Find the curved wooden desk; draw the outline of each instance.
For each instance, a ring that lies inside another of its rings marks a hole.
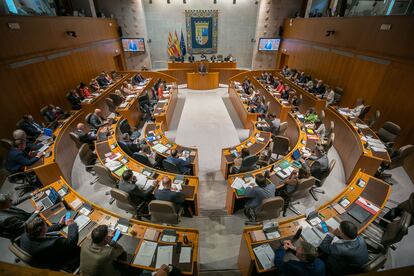
[[[187,73],[187,86],[189,89],[200,90],[210,90],[215,89],[219,87],[219,73],[217,72],[209,72],[205,73]]]
[[[160,98],[158,102],[154,109],[153,115],[155,119],[156,122],[162,123],[162,126],[164,130],[168,130],[171,123],[171,121],[177,101],[178,97],[178,88],[176,83],[174,82],[175,83],[170,83],[171,88],[169,91],[168,96],[164,96],[161,100]]]
[[[327,220],[334,217],[336,221],[347,220],[354,222],[358,229],[359,234],[363,232],[368,225],[374,221],[384,207],[391,192],[391,187],[386,183],[374,177],[359,171],[349,183],[347,187],[333,199],[318,208],[319,216],[321,220]],[[246,227],[243,231],[238,261],[238,265],[242,275],[252,275],[265,272],[274,271],[276,267],[269,269],[264,269],[256,257],[253,248],[268,242],[273,249],[277,249],[280,245],[280,240],[291,239],[300,227],[310,227],[304,215],[295,217],[279,221],[279,229],[280,237],[276,239],[270,239],[258,241],[253,241],[251,237],[250,233],[254,231],[261,230],[263,226]],[[361,223],[352,217],[346,212],[340,214],[332,207],[345,198],[350,202],[348,206],[344,207],[347,210],[354,205],[359,197],[366,199],[380,209],[375,214],[371,214],[366,220]],[[366,184],[362,188],[357,184],[361,178]]]
[[[256,124],[253,124],[253,129],[250,130],[250,134],[248,138],[238,145],[222,149],[221,160],[221,171],[225,179],[227,179],[229,172],[230,167],[234,164],[235,156],[231,153],[235,151],[239,154],[243,148],[248,148],[250,155],[254,155],[258,156],[269,144],[271,139],[271,132],[262,131],[257,129]]]
[[[196,70],[198,67],[200,63],[202,63],[206,65],[208,69],[219,69],[224,68],[228,69],[232,68],[233,69],[237,67],[237,63],[235,62],[210,62],[208,60],[204,61],[186,62],[168,62],[168,69],[191,69]]]
[[[171,150],[175,149],[180,153],[184,151],[188,152],[190,156],[192,171],[194,176],[198,176],[198,149],[196,148],[187,147],[179,145],[169,140],[165,135],[162,127],[162,123],[148,123],[144,130],[144,138],[151,136],[156,138],[155,140],[149,141],[146,139],[146,143],[159,155],[165,158],[169,157]],[[169,150],[162,152],[154,148],[157,144],[161,144],[167,147]]]
[[[119,129],[119,122],[121,121],[121,117],[116,117],[117,122],[111,125],[110,130],[106,138],[95,142],[96,149],[96,153],[101,164],[105,167],[105,162],[108,156],[117,155],[117,157],[112,160],[117,160],[124,164],[127,168],[140,173],[144,172],[150,174],[149,179],[156,179],[159,183],[165,175],[173,181],[181,177],[178,175],[158,170],[140,163],[124,152],[118,144],[118,139],[121,135]],[[183,176],[185,184],[183,187],[183,192],[186,196],[186,200],[192,209],[194,214],[198,215],[199,211],[198,198],[198,191],[199,181],[197,176],[187,176]],[[118,175],[114,172],[112,172],[113,176],[120,179],[122,175]],[[102,131],[106,132],[104,128],[100,128],[98,134]]]
[[[290,139],[291,143],[291,148],[289,152],[285,157],[259,169],[253,171],[236,174],[228,175],[227,183],[226,196],[226,208],[228,214],[233,214],[237,208],[242,206],[246,197],[241,193],[232,187],[233,183],[236,178],[240,178],[244,179],[248,178],[253,177],[258,174],[264,174],[268,171],[270,176],[269,180],[275,184],[277,188],[282,188],[282,183],[281,179],[277,176],[273,169],[280,165],[283,161],[292,162],[292,154],[296,149],[300,150],[307,145],[308,138],[306,132],[301,129],[301,124],[298,120],[294,118],[292,114],[289,114],[289,127],[285,135]]]
[[[44,191],[53,188],[57,191],[66,188],[67,192],[62,199],[64,206],[67,210],[79,211],[85,205],[92,207],[91,213],[87,215],[91,221],[86,227],[79,232],[79,236],[78,245],[80,246],[90,234],[93,229],[98,225],[105,224],[111,229],[115,228],[116,224],[120,218],[129,221],[128,231],[122,234],[119,243],[124,237],[122,236],[128,236],[136,242],[136,245],[128,245],[128,255],[127,260],[119,261],[120,263],[141,269],[154,271],[156,268],[155,257],[150,266],[145,266],[134,264],[134,260],[140,249],[144,240],[153,241],[159,246],[173,245],[173,265],[180,269],[186,275],[191,275],[198,274],[198,250],[199,234],[197,229],[173,227],[144,222],[134,219],[128,219],[107,210],[83,197],[79,194],[62,178],[41,190]],[[180,242],[183,247],[191,247],[191,261],[188,263],[179,263],[179,254],[176,253],[176,247]],[[175,230],[178,236],[177,242],[169,243],[161,241],[162,231],[166,229]],[[52,224],[50,219],[58,214],[61,209],[54,210],[52,206],[51,208],[40,213],[40,217],[49,225]],[[147,230],[154,230],[159,233],[155,239],[151,240],[144,237]],[[186,235],[188,240],[187,244],[184,243],[183,236]],[[35,208],[36,203],[32,200],[32,204]],[[61,235],[67,235],[62,230]],[[132,243],[129,239],[127,243]]]

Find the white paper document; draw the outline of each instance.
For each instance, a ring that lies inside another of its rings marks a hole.
[[[150,266],[152,262],[158,244],[155,242],[148,241],[144,240],[141,245],[137,254],[133,262],[133,264],[145,266]]]
[[[190,247],[182,247],[179,259],[179,263],[189,263],[191,262],[191,258],[192,248]]]
[[[168,265],[172,264],[173,248],[172,244],[167,246],[159,246],[158,248],[156,262],[155,268],[159,268],[164,264]]]
[[[275,254],[273,250],[270,246],[269,244],[263,244],[253,249],[254,252],[259,261],[262,265],[265,270],[267,270],[273,267],[274,266],[274,262]]]
[[[339,228],[339,224],[340,225],[338,221],[336,219],[332,218],[329,219],[324,222],[333,229]]]
[[[236,177],[233,182],[231,186],[232,188],[237,189],[241,189],[244,185],[245,183],[243,179]]]

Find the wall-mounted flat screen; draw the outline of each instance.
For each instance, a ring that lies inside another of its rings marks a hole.
[[[277,51],[279,48],[280,42],[280,38],[261,38],[259,39],[258,50],[261,51]]]
[[[122,38],[122,44],[124,53],[125,52],[145,52],[145,43],[144,38]]]

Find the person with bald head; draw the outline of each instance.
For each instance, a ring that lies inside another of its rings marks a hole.
[[[185,201],[185,194],[181,191],[176,191],[172,186],[172,182],[170,178],[166,176],[164,176],[161,183],[160,188],[162,184],[162,189],[158,188],[154,195],[156,200],[159,200],[166,201],[174,203],[175,206],[178,212],[179,207],[184,205]]]
[[[102,110],[100,109],[95,109],[94,113],[91,116],[89,120],[89,123],[93,131],[96,131],[101,127],[107,124],[106,118],[102,117]]]
[[[82,123],[78,123],[75,132],[75,134],[77,134],[81,143],[86,143],[90,145],[96,140],[96,136],[95,133],[91,132],[88,132],[88,134],[85,130],[85,125]]]
[[[176,149],[172,149],[174,150],[171,150],[171,154],[166,160],[176,165],[178,169],[181,174],[184,174],[190,171],[190,158],[185,156],[180,155]]]

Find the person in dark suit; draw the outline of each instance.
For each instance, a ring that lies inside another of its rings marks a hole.
[[[313,155],[308,158],[313,161],[310,166],[311,175],[319,179],[323,178],[324,174],[329,170],[329,161],[327,155],[324,150],[321,146],[317,146],[314,151]]]
[[[23,119],[19,126],[27,135],[29,137],[34,140],[40,135],[42,134],[43,130],[43,126],[39,123],[35,121],[32,115],[28,114],[29,115],[24,115],[22,119]]]
[[[154,195],[156,200],[159,200],[171,202],[176,206],[176,208],[184,205],[185,201],[185,194],[181,191],[175,191],[172,187],[172,183],[170,178],[166,176],[164,176],[162,180],[162,184],[163,188],[162,190],[160,189],[157,190]]]
[[[311,91],[313,93],[317,95],[324,95],[325,93],[326,88],[325,85],[324,85],[322,80],[318,80],[317,84],[316,85]]]
[[[93,131],[96,131],[101,127],[107,124],[107,123],[106,119],[102,117],[102,113],[101,109],[95,109],[93,114],[90,116],[89,123]]]
[[[63,119],[69,117],[69,113],[65,112],[61,107],[52,105],[53,104],[49,104],[47,107],[47,109],[45,110],[43,115],[46,117],[48,122],[53,122],[57,120]]]
[[[192,63],[196,60],[195,59],[193,55],[191,53],[188,58],[188,61]]]
[[[179,155],[176,149],[172,149],[174,150],[171,150],[171,154],[167,159],[167,160],[176,165],[180,173],[183,174],[189,171],[190,161],[189,157],[184,157]]]
[[[318,253],[316,248],[310,244],[304,241],[301,241],[298,246],[295,247],[290,240],[285,240],[281,246],[276,250],[274,263],[278,270],[285,275],[300,276],[325,276],[325,265],[323,261],[318,258]],[[299,260],[289,260],[285,262],[284,259],[287,250],[291,250],[294,251],[296,256]]]
[[[150,186],[147,190],[143,190],[136,185],[137,180],[132,171],[132,170],[127,169],[129,170],[124,171],[122,175],[122,178],[118,184],[119,189],[129,194],[131,200],[137,205],[143,201],[145,201],[149,200],[152,194],[154,187]]]
[[[360,269],[364,264],[368,262],[368,249],[362,236],[358,236],[358,229],[352,222],[343,220],[345,221],[341,221],[338,229],[333,229],[328,226],[329,232],[319,246],[320,251],[321,251],[327,255],[322,258],[325,262],[327,273],[330,275],[347,275],[361,272]],[[340,242],[332,242],[335,236],[339,238]]]
[[[143,78],[141,74],[137,73],[132,79],[131,81],[132,85],[138,85],[142,82],[146,80],[145,79],[144,76]]]
[[[198,72],[201,73],[207,73],[207,68],[204,63],[200,63],[199,65]]]
[[[71,219],[65,221],[63,216],[61,220],[58,224],[53,224],[48,228],[45,222],[40,218],[36,218],[28,223],[26,224],[25,231],[20,239],[20,247],[25,251],[31,255],[37,266],[54,270],[59,270],[67,265],[71,264],[75,267],[77,267],[79,263],[79,251],[77,246],[78,240],[78,225]],[[61,230],[65,225],[68,226],[68,231],[67,238],[60,235],[47,235],[47,233],[54,232]]]
[[[77,134],[81,143],[86,143],[90,145],[93,145],[94,141],[97,139],[95,133],[91,132],[87,133],[85,130],[85,125],[82,123],[78,123],[75,132],[75,134]]]
[[[102,72],[96,79],[98,83],[101,88],[105,88],[105,87],[109,86],[110,82],[106,76],[106,73],[104,72]]]
[[[9,194],[0,194],[0,236],[6,238],[13,239],[23,234],[24,230],[24,225],[30,218],[32,214],[21,209],[16,207],[19,204],[25,201],[33,196],[35,192],[29,194],[19,198],[13,201]],[[36,210],[37,214],[41,210]]]
[[[205,54],[201,54],[201,56],[200,57],[202,61],[206,61],[207,59],[207,58]]]
[[[68,96],[67,94],[67,99],[70,103],[71,104],[71,108],[75,110],[80,110],[82,106],[81,105],[82,98],[77,94],[76,90],[72,89],[69,92]]]
[[[38,161],[43,154],[44,153],[38,153],[33,157],[31,156],[25,151],[26,147],[26,141],[24,140],[16,140],[14,144],[15,144],[15,148],[14,146],[8,153],[5,166],[8,171],[13,174],[24,170],[24,167],[32,165]]]
[[[122,146],[123,150],[129,152],[127,153],[131,155],[134,153],[139,151],[141,146],[141,145],[138,144],[133,142],[131,139],[129,134],[128,133],[124,133],[123,135],[122,133],[122,141],[119,141],[120,144],[124,144]],[[126,147],[129,150],[125,150]]]

